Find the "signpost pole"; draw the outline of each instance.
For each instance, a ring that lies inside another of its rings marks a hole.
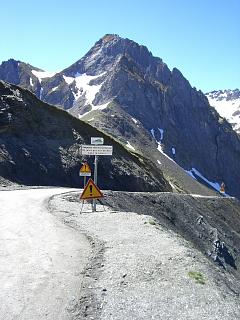
[[[98,156],[102,155],[105,156],[111,156],[113,153],[113,146],[107,145],[103,145],[104,141],[105,140],[101,137],[91,137],[91,145],[81,145],[81,155],[85,155],[90,156],[94,155],[95,156],[94,163],[94,181],[91,182],[94,184],[95,188],[99,188],[97,186],[97,172],[98,160]],[[89,197],[84,199],[93,199],[92,204],[92,211],[96,213],[96,199],[101,198],[98,196],[93,197],[92,188],[93,186],[89,184]],[[89,168],[89,176],[91,176],[91,171]],[[87,182],[86,188],[88,187],[88,183]],[[84,196],[80,199],[83,200]],[[86,193],[84,188],[83,194],[84,192]],[[87,174],[86,167],[85,169],[85,170]],[[101,197],[103,196],[102,194]]]
[[[86,176],[84,176],[84,189],[86,185]]]
[[[97,184],[97,165],[98,157],[99,156],[95,155],[94,166],[94,182],[96,186]],[[96,199],[93,199],[93,203],[92,210],[94,212],[96,212]]]

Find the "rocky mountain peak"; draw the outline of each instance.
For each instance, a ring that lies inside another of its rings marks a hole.
[[[0,79],[4,79],[4,80],[15,84],[19,84],[20,83],[19,68],[19,64],[22,62],[12,59],[12,58],[6,61],[3,61],[0,67]]]
[[[40,84],[38,78],[35,76],[34,71],[38,72],[42,72],[42,70],[31,65],[27,63],[21,62],[23,61],[12,59],[12,58],[7,61],[3,61],[1,65],[0,66],[0,79],[16,85],[20,85],[23,87],[28,89],[33,92],[38,96],[39,96],[40,88]]]
[[[226,89],[224,90],[216,90],[206,93],[206,97],[207,97],[210,105],[214,107],[221,116],[227,119],[237,133],[240,133],[240,90],[238,89],[230,90],[232,89]]]
[[[240,90],[236,88],[237,89],[232,90],[230,89],[220,90],[216,90],[206,93],[206,96],[210,98],[210,99],[214,99],[220,101],[224,100],[226,101],[239,99],[240,97]]]
[[[103,36],[97,43],[105,44],[111,42],[116,41],[121,38],[120,37],[120,36],[116,34],[107,34]]]
[[[7,66],[13,65],[17,66],[20,62],[21,64],[21,61],[13,59],[14,58],[11,58],[6,61],[3,61],[2,64],[4,66],[9,65]]]
[[[126,55],[130,57],[142,68],[149,73],[152,69],[156,74],[157,70],[157,65],[159,66],[158,68],[161,69],[160,65],[165,68],[166,66],[160,58],[153,57],[152,53],[146,47],[135,42],[127,38],[123,38],[118,35],[114,34],[107,34],[96,42],[94,46],[88,51],[86,55],[71,66],[63,71],[67,76],[73,76],[77,72],[82,73],[86,73],[89,75],[96,75],[106,71],[110,70],[115,63],[119,58],[119,56]]]
[[[53,75],[47,72],[36,72],[32,66],[20,64],[20,80],[16,77],[15,81],[9,80],[7,70],[1,79],[16,83],[18,80],[20,85],[32,91],[42,100],[69,110],[73,115],[86,121],[90,121],[98,128],[107,132],[133,150],[139,150],[148,156],[154,154],[156,163],[161,166],[162,159],[158,159],[162,152],[175,161],[188,172],[199,172],[198,177],[202,176],[217,185],[224,181],[233,195],[240,195],[240,188],[236,181],[240,179],[239,172],[239,162],[240,146],[239,138],[228,123],[211,107],[202,92],[192,88],[188,81],[176,67],[171,71],[161,59],[153,56],[147,48],[131,40],[122,38],[115,34],[106,34],[79,60],[64,70]],[[235,119],[239,118],[239,111],[235,108]],[[230,94],[230,92],[221,92],[221,96]],[[172,175],[170,168],[167,175]],[[150,141],[152,146],[147,150]],[[237,94],[233,90],[230,95]],[[0,73],[4,69],[0,67]],[[141,141],[146,141],[145,145]]]

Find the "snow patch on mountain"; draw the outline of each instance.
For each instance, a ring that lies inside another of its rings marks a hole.
[[[157,144],[157,150],[160,152],[170,160],[176,163],[175,161],[164,152],[163,147],[162,141],[163,137],[164,130],[159,128],[158,129],[160,133],[160,140],[158,141],[155,136],[155,130],[153,129],[150,130],[151,135],[152,135],[155,140]],[[173,157],[175,157],[176,151],[174,147],[172,147],[171,152],[172,150]]]
[[[33,70],[31,71],[33,75],[35,75],[38,79],[41,84],[42,79],[47,78],[53,77],[56,73],[57,72],[54,72],[40,71]]]
[[[42,98],[43,88],[41,87],[40,89],[40,93],[39,98],[41,99]]]
[[[189,170],[185,170],[186,173],[189,174],[192,178],[196,180],[196,178],[193,173],[192,170],[193,169]]]
[[[150,130],[151,134],[156,141],[155,135],[155,131],[156,130],[152,129]]]
[[[191,170],[185,170],[192,178],[197,179],[197,177],[203,180],[204,181],[210,186],[214,189],[219,192],[220,188],[221,187],[219,183],[215,182],[212,182],[210,181],[199,172],[196,168],[192,168]]]
[[[89,85],[89,82],[94,79],[98,78],[100,76],[89,76],[85,74],[74,77],[75,78],[76,86],[78,90],[74,95],[76,101],[84,92],[87,101],[86,103],[92,104],[94,99],[96,95],[99,91],[102,85],[103,84],[97,85]]]
[[[233,90],[225,90],[213,91],[206,94],[206,96],[208,99],[210,105],[213,106],[220,115],[222,117],[226,118],[228,122],[232,124],[234,130],[238,132],[240,131],[240,91],[237,89]]]
[[[98,110],[102,110],[108,107],[108,104],[111,102],[107,102],[107,103],[100,105],[92,105],[92,106],[91,110],[86,112],[82,114],[78,114],[78,118],[80,119],[84,116],[85,116],[91,112],[94,111]]]
[[[96,95],[100,90],[102,86],[103,83],[102,83],[98,85],[90,85],[91,81],[100,77],[106,73],[102,73],[102,74],[94,76],[87,75],[86,73],[82,74],[76,73],[74,77],[68,77],[64,75],[63,74],[64,81],[69,85],[73,83],[75,80],[76,91],[72,90],[72,92],[74,96],[75,101],[79,99],[80,97],[84,95],[86,99],[86,104],[90,104],[92,105]],[[102,110],[104,108],[102,104],[101,106],[98,106],[98,109]]]
[[[65,81],[69,86],[75,79],[74,77],[68,77],[64,75],[63,76],[63,77]]]
[[[158,129],[160,133],[160,139],[162,142],[163,138],[164,130],[159,128]]]
[[[52,88],[51,91],[52,92],[56,91],[58,87],[57,85],[56,87]]]
[[[157,150],[158,148],[159,153],[160,152],[166,157],[170,160],[174,162],[175,164],[176,162],[163,151],[163,147],[161,143],[162,142],[156,141],[158,145]]]
[[[72,84],[74,81],[75,85],[75,91],[73,88],[72,91],[75,101],[77,101],[80,97],[84,97],[86,101],[85,100],[85,105],[89,105],[91,106],[91,110],[87,111],[86,112],[82,114],[78,114],[78,118],[80,119],[89,113],[93,111],[106,109],[107,107],[111,101],[108,101],[107,103],[96,105],[93,104],[94,98],[95,100],[96,95],[100,90],[102,86],[104,81],[102,83],[95,85],[90,85],[90,82],[104,75],[107,72],[103,72],[103,73],[95,76],[91,76],[86,74],[87,73],[82,74],[76,73],[74,77],[70,77],[64,76],[63,77],[65,81],[68,85]],[[71,110],[70,108],[69,111]]]

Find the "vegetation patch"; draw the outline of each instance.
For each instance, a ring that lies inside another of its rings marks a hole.
[[[149,222],[149,224],[154,225],[158,224],[155,222],[157,221],[155,221],[152,219],[150,219]]]
[[[205,285],[205,280],[203,276],[200,272],[194,271],[189,271],[188,273],[189,277],[190,277],[195,280],[195,282],[203,285],[204,283]]]

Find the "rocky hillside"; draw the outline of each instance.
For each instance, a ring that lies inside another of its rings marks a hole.
[[[160,58],[154,57],[148,49],[128,39],[124,39],[116,35],[106,35],[97,42],[83,58],[64,70],[52,76],[43,77],[42,72],[34,70],[31,73],[37,77],[41,87],[39,92],[35,92],[42,100],[64,108],[77,117],[89,122],[94,126],[103,130],[123,143],[130,150],[139,152],[152,161],[158,169],[163,171],[165,175],[177,189],[185,192],[195,192],[192,186],[196,186],[194,179],[219,191],[220,183],[224,181],[229,194],[240,197],[240,143],[239,137],[232,129],[231,125],[211,107],[205,95],[191,86],[178,69],[169,70],[167,66]]]
[[[7,60],[9,61],[4,61],[0,66],[0,79],[9,82],[13,84],[19,85],[31,91],[38,97],[40,97],[42,89],[41,84],[42,79],[48,76],[52,76],[53,74],[44,71],[38,68],[34,67],[29,64],[19,61],[12,59]]]
[[[233,90],[227,89],[229,90],[217,90],[207,93],[206,94],[207,97],[210,105],[214,107],[221,116],[227,119],[227,120],[232,126],[235,131],[239,134],[240,132],[240,90],[238,89]]]
[[[104,138],[105,144],[113,145],[114,152],[112,156],[101,156],[99,163],[99,186],[104,189],[125,190],[170,191],[171,187],[163,177],[161,172],[151,163],[142,157],[133,154],[113,139],[87,124],[75,118],[63,110],[54,107],[40,101],[30,92],[19,87],[0,81],[0,175],[3,181],[10,181],[21,184],[30,185],[49,185],[82,187],[82,179],[78,175],[83,158],[79,153],[80,144],[89,144],[91,136],[100,136]],[[88,160],[93,169],[93,157],[88,157]]]
[[[178,234],[180,234],[187,240],[192,242],[194,246],[223,269],[228,271],[236,276],[240,279],[240,254],[240,202],[233,198],[207,197],[203,197],[166,193],[155,193],[151,194],[143,193],[137,193],[132,196],[126,192],[108,192],[107,197],[103,200],[105,205],[123,210],[130,208],[134,212],[141,214],[148,214],[153,216],[163,225],[168,229],[173,230]]]
[[[240,268],[239,200],[214,197],[205,197],[168,193],[139,193],[117,192],[107,191],[102,201],[105,209],[100,205],[97,214],[91,213],[89,207],[85,206],[83,214],[79,215],[78,193],[70,193],[53,197],[49,202],[49,208],[53,214],[66,224],[90,236],[92,243],[92,256],[85,270],[82,297],[77,305],[72,310],[85,319],[109,319],[109,314],[114,319],[128,319],[131,313],[131,319],[172,319],[185,320],[216,319],[220,320],[229,319],[234,320],[239,319]]]

